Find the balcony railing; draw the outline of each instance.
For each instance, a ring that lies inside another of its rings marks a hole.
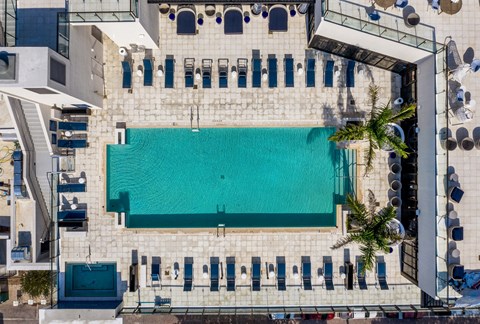
[[[125,22],[134,21],[138,16],[138,0],[121,0],[114,2],[100,2],[92,0],[88,1],[82,1],[76,0],[70,2],[69,6],[68,21],[71,23],[89,23],[112,22]]]
[[[17,37],[16,37],[17,5],[17,0],[4,0],[4,38],[6,47],[11,47],[16,45],[16,41]]]
[[[403,17],[393,15],[386,12],[380,12],[381,18],[377,21],[370,20],[367,13],[367,7],[348,1],[328,0],[322,0],[322,12],[323,18],[327,21],[386,39],[423,50],[433,53],[437,52],[437,45],[435,39],[434,27],[423,24],[419,24],[415,26],[408,26]]]

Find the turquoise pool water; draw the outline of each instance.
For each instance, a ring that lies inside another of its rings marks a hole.
[[[117,282],[116,263],[103,263],[86,265],[85,263],[67,263],[65,273],[65,297],[117,297]]]
[[[126,212],[126,227],[139,228],[185,228],[216,227],[220,224],[230,227],[327,227],[336,225],[335,204],[344,202],[345,194],[353,189],[354,153],[348,150],[337,150],[334,144],[326,139],[336,130],[332,128],[215,128],[203,129],[199,132],[179,128],[173,129],[126,129],[126,145],[107,145],[107,210],[111,212]]]

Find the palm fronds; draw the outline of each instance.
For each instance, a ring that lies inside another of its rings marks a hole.
[[[368,141],[368,147],[365,151],[365,175],[369,173],[373,167],[373,162],[375,158],[375,150],[388,147],[392,149],[399,155],[404,158],[408,156],[407,145],[400,140],[396,135],[389,130],[388,124],[392,123],[396,123],[409,118],[415,115],[416,104],[411,104],[401,108],[399,112],[394,112],[391,107],[389,102],[385,105],[378,106],[379,94],[379,88],[372,84],[369,89],[369,95],[370,103],[372,107],[369,120],[363,125],[354,125],[350,124],[340,129],[334,134],[329,137],[329,140],[336,142],[358,140],[364,140]]]
[[[347,195],[347,203],[351,210],[351,214],[348,215],[350,223],[355,223],[357,227],[354,232],[349,233],[345,236],[339,239],[330,249],[336,249],[340,248],[351,243],[356,243],[360,245],[360,250],[362,254],[361,258],[364,264],[365,270],[369,271],[373,269],[375,262],[376,253],[381,252],[388,253],[392,242],[396,242],[402,239],[402,238],[395,229],[391,227],[392,220],[396,219],[396,212],[394,208],[390,206],[384,208],[377,212],[374,205],[376,201],[373,192],[369,191],[369,198],[370,206],[368,207],[351,195]]]

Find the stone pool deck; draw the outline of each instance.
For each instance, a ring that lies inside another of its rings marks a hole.
[[[176,36],[174,23],[160,16],[160,50],[153,51],[155,66],[164,65],[165,55],[174,55],[176,61],[175,78],[175,89],[164,89],[164,77],[154,76],[154,87],[143,87],[143,78],[133,75],[133,93],[121,88],[121,58],[118,54],[118,47],[108,39],[104,39],[106,94],[104,109],[93,112],[89,122],[89,148],[77,151],[76,164],[78,173],[84,171],[87,176],[87,192],[67,196],[88,204],[88,231],[85,235],[61,232],[61,271],[65,271],[65,262],[85,262],[90,247],[92,262],[115,261],[126,291],[132,251],[137,251],[139,259],[146,256],[148,279],[150,275],[151,257],[161,256],[162,286],[141,288],[139,293],[124,293],[124,305],[135,307],[140,302],[153,303],[156,296],[171,298],[172,306],[210,306],[339,305],[420,304],[420,290],[401,276],[398,248],[391,254],[383,256],[387,265],[387,280],[390,290],[379,290],[375,285],[375,272],[367,275],[368,290],[345,291],[338,268],[348,259],[354,264],[359,252],[357,246],[350,246],[345,249],[331,250],[330,246],[342,235],[341,229],[322,231],[314,229],[299,233],[280,229],[272,231],[252,230],[235,234],[229,229],[218,237],[214,228],[194,231],[150,230],[121,229],[116,226],[113,215],[105,213],[105,145],[115,142],[115,126],[117,122],[126,122],[128,127],[191,127],[191,110],[197,120],[197,106],[200,127],[277,127],[298,126],[309,127],[336,126],[342,123],[342,119],[364,117],[369,111],[367,88],[372,81],[380,87],[380,96],[387,101],[398,96],[399,79],[386,71],[365,66],[365,78],[356,75],[356,87],[345,88],[346,60],[317,52],[316,88],[305,88],[305,75],[295,75],[295,88],[285,88],[283,81],[283,59],[285,54],[292,54],[296,64],[304,62],[306,45],[305,17],[289,18],[289,33],[268,34],[267,20],[255,17],[240,36],[224,36],[222,28],[208,18],[196,36]],[[225,257],[236,256],[237,290],[233,293],[225,290],[226,279],[220,280],[220,292],[209,292],[209,279],[203,279],[202,270],[212,256],[219,257],[225,268]],[[276,54],[278,61],[278,87],[270,90],[265,82],[260,89],[251,87],[251,65],[252,50],[260,50],[265,68],[267,54]],[[213,59],[212,89],[185,89],[183,75],[183,59],[187,57],[194,57],[198,68],[203,58]],[[374,191],[382,207],[388,202],[387,153],[379,153],[376,162],[375,172],[364,178],[358,173],[358,190],[363,191],[369,188]],[[230,65],[236,65],[237,58],[249,58],[249,68],[246,89],[237,89],[236,80],[229,79],[229,89],[218,89],[217,58],[229,58]],[[275,280],[266,278],[265,262],[275,264],[275,256],[285,256],[287,269],[287,291],[281,292],[276,291]],[[301,256],[311,256],[313,291],[304,291],[293,277],[292,266],[301,266]],[[317,277],[318,268],[323,268],[323,257],[331,257],[333,262],[335,291],[323,290]],[[262,288],[260,292],[250,291],[250,275],[251,259],[254,255],[262,258]],[[341,71],[339,79],[335,78],[333,89],[323,87],[323,67],[325,59],[333,59]],[[183,292],[183,257],[194,257],[194,288],[192,292]],[[176,281],[162,271],[173,268],[175,261],[180,264],[180,275]],[[133,55],[134,71],[143,58],[142,53]],[[240,278],[240,266],[247,266],[247,281]]]

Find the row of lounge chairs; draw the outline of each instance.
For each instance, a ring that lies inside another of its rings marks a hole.
[[[286,266],[285,257],[281,256],[276,258],[275,276],[277,289],[284,292],[287,289],[286,280],[287,267]],[[251,272],[251,291],[261,291],[262,269],[261,257],[252,257]],[[222,279],[220,276],[220,261],[218,257],[210,257],[210,291],[219,291],[220,285],[220,280],[223,279],[223,268],[222,271]],[[312,265],[308,256],[302,256],[301,261],[301,282],[304,290],[312,290]],[[236,268],[235,257],[226,257],[226,291],[235,291],[236,287]],[[191,291],[193,288],[194,273],[193,268],[193,257],[184,257],[184,273],[183,278],[184,280],[183,291]],[[334,282],[333,284],[334,272],[333,263],[329,261],[324,261],[321,274],[326,290],[334,290]],[[388,289],[388,285],[386,281],[386,264],[382,261],[377,261],[376,274],[376,282],[382,290]],[[152,286],[159,285],[161,280],[161,274],[160,270],[161,266],[159,257],[152,258],[151,271],[151,280]],[[356,271],[358,288],[362,290],[367,289],[367,285],[363,262],[357,261]],[[346,284],[346,289],[353,289],[353,265],[346,263],[347,278],[351,280],[351,288]],[[242,279],[246,279],[246,268],[241,267]],[[294,277],[299,277],[297,274],[294,266]],[[267,269],[268,273],[274,269]],[[179,272],[179,269],[174,270]]]
[[[87,137],[85,133],[88,129],[88,122],[72,121],[62,121],[50,120],[49,129],[52,133],[52,144],[56,144],[58,148],[68,148],[72,149],[79,148],[84,148],[88,147]],[[57,132],[68,132],[83,132],[82,134],[74,135],[69,138],[63,138],[57,139]]]
[[[212,75],[213,59],[203,59],[200,68],[196,68],[195,62],[195,58],[184,58],[184,79],[186,88],[194,87],[196,77],[200,74],[203,88],[212,88]],[[238,77],[237,84],[238,88],[247,88],[248,59],[240,57],[237,61],[237,66],[231,71],[235,71]],[[262,77],[265,72],[262,67],[262,59],[259,57],[253,57],[251,62],[252,76],[252,87],[256,88],[260,88],[262,84]],[[266,71],[268,80],[268,87],[273,88],[277,87],[278,61],[274,55],[270,55],[267,59],[267,67]],[[294,60],[290,55],[286,55],[284,59],[284,81],[285,87],[294,87],[295,73],[295,65]],[[316,82],[315,78],[316,72],[316,62],[315,58],[306,58],[305,63],[306,70],[305,77],[306,87],[316,87]],[[167,57],[165,61],[164,71],[165,79],[165,88],[174,88],[175,59],[171,57]],[[228,88],[229,70],[229,59],[218,59],[219,80],[219,88]],[[335,65],[333,60],[328,60],[325,65],[324,76],[324,87],[333,87]],[[151,59],[143,59],[144,69],[144,86],[153,86],[153,64]],[[132,70],[129,62],[122,61],[123,76],[122,87],[130,89],[132,86]],[[346,87],[355,87],[355,61],[349,61],[347,65],[346,74]]]

